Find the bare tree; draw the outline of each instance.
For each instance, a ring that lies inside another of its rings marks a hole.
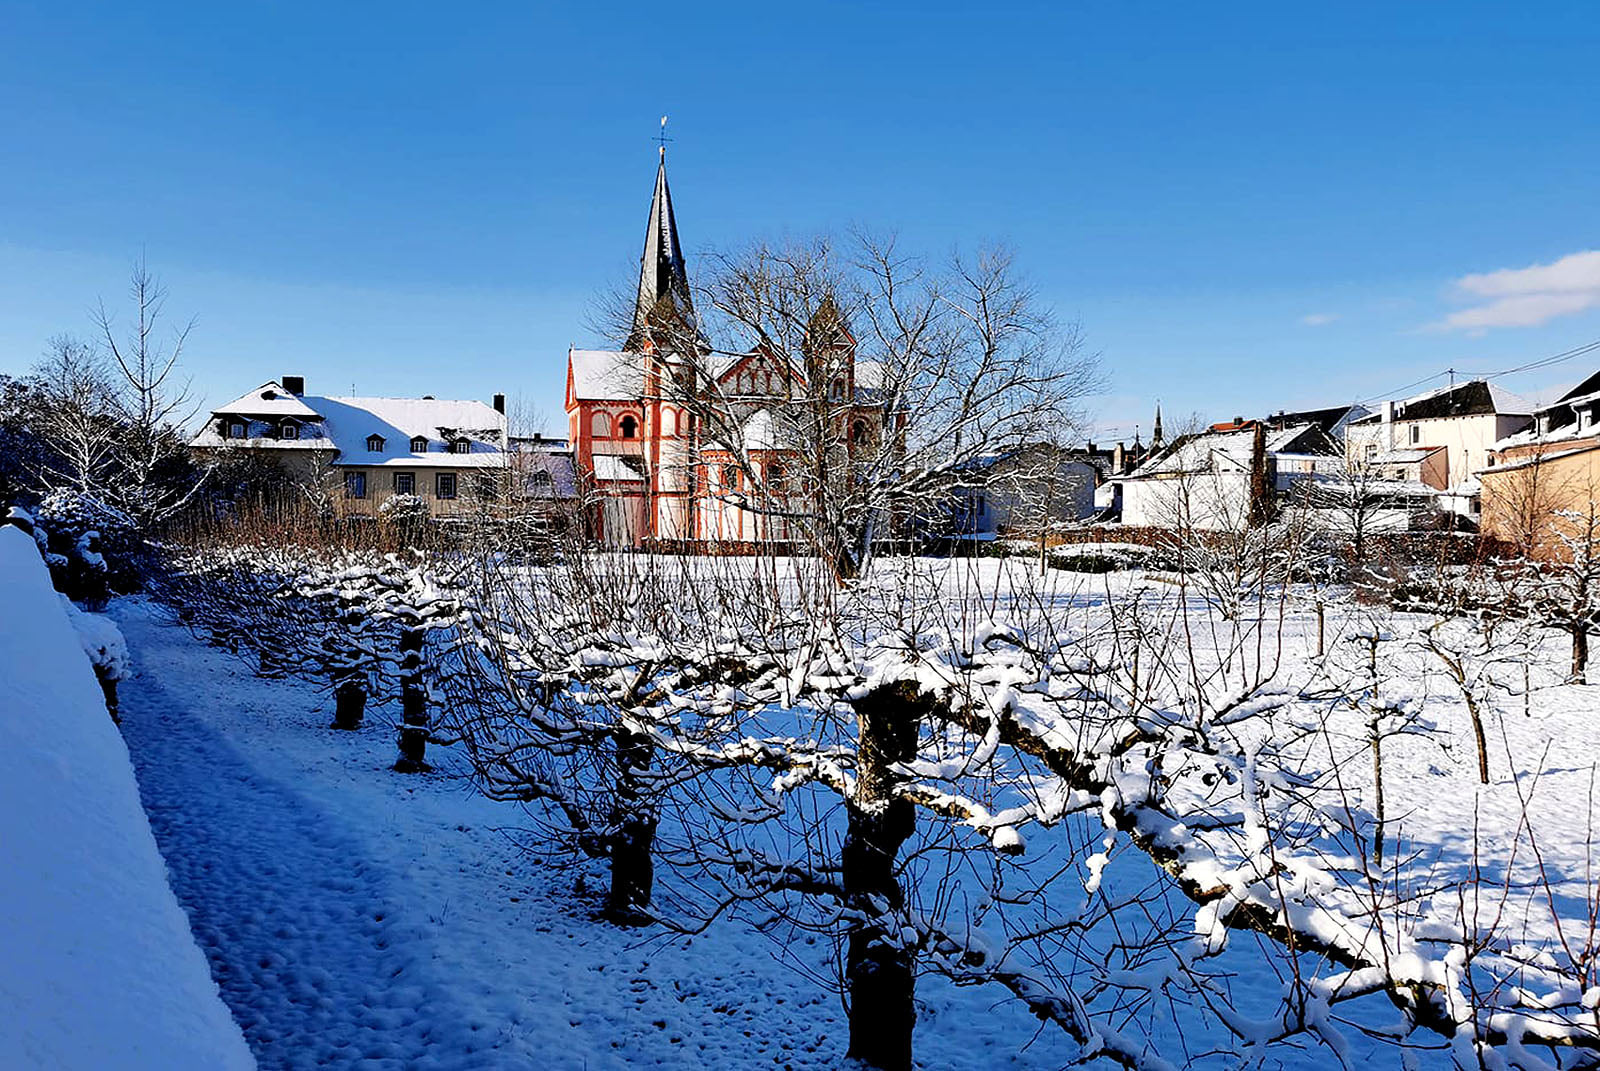
[[[763,536],[798,543],[828,560],[841,579],[858,575],[878,540],[906,537],[945,508],[947,495],[977,459],[1032,443],[1064,440],[1080,402],[1098,383],[1096,365],[1075,328],[1060,326],[1019,278],[1010,252],[995,248],[936,268],[901,251],[893,241],[855,234],[841,249],[823,238],[712,255],[694,293],[694,308],[669,295],[648,315],[645,347],[653,357],[645,393],[683,410],[695,431],[695,453],[677,462],[693,485],[710,492],[719,511],[752,517]]]
[[[165,318],[167,290],[141,259],[132,269],[129,286],[132,314],[130,322],[121,327],[102,301],[92,315],[116,376],[116,391],[122,418],[117,452],[118,480],[109,488],[120,506],[143,525],[168,519],[191,499],[203,482],[203,477],[186,478],[172,470],[184,467],[188,457],[181,429],[199,412],[186,381],[178,381],[179,362],[194,321],[167,330]]]

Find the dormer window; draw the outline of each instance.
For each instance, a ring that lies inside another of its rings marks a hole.
[[[454,454],[468,454],[471,450],[471,441],[467,439],[458,439],[450,442],[450,452]]]
[[[300,429],[298,424],[291,422],[286,422],[281,425],[280,432],[280,438],[287,440],[296,440],[300,437],[299,433]]]
[[[385,440],[383,436],[374,434],[368,437],[367,442],[367,450],[371,453],[383,453],[385,446]]]
[[[415,453],[426,453],[428,450],[428,438],[418,436],[411,439],[410,446],[410,452]]]
[[[247,437],[247,425],[241,422],[233,422],[228,425],[228,438],[243,439]]]

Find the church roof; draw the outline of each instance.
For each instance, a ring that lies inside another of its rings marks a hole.
[[[574,400],[639,400],[643,393],[643,362],[638,354],[613,351],[570,349],[569,354],[569,366]]]
[[[626,348],[635,351],[641,346],[648,327],[648,317],[662,300],[670,297],[680,313],[692,320],[693,314],[685,259],[679,239],[665,169],[664,146],[661,153],[641,261],[639,284],[631,332]]]

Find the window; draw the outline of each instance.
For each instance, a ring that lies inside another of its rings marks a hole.
[[[299,426],[291,422],[285,422],[281,427],[280,434],[280,438],[287,440],[297,440],[299,437]]]
[[[608,438],[610,433],[609,419],[605,413],[596,412],[591,417],[591,436],[597,438]]]
[[[393,488],[396,494],[415,495],[415,474],[407,472],[394,473]]]
[[[739,481],[739,468],[735,465],[725,465],[722,471],[722,482],[725,489],[729,491],[737,490]]]
[[[661,435],[666,436],[674,436],[677,432],[677,412],[671,408],[664,408],[661,412]]]
[[[865,443],[867,439],[867,427],[864,421],[857,420],[852,424],[851,433],[851,441],[852,445],[861,445]]]
[[[349,471],[344,474],[345,497],[355,499],[364,499],[366,495],[366,473],[362,471]]]
[[[635,439],[638,435],[638,421],[633,415],[625,415],[619,423],[621,437],[625,439]]]
[[[498,482],[494,476],[489,474],[478,474],[472,477],[472,489],[475,496],[482,501],[489,501],[498,497]]]
[[[234,422],[228,425],[228,437],[232,438],[241,439],[245,438],[247,429],[246,425],[241,422]]]
[[[454,454],[467,454],[471,452],[471,441],[467,439],[456,439],[450,443],[450,452]]]
[[[1412,424],[1409,429],[1410,441],[1411,445],[1416,445],[1420,443],[1421,439],[1421,430],[1420,425]]]
[[[374,434],[368,437],[366,443],[368,452],[375,453],[383,453],[385,445],[385,440],[383,436]]]
[[[429,442],[427,438],[419,436],[411,439],[410,446],[410,452],[415,453],[427,453]]]
[[[436,498],[441,499],[453,499],[457,497],[457,475],[453,473],[439,473],[436,477]]]
[[[982,517],[987,513],[985,496],[979,495],[976,499],[976,515]]]
[[[784,489],[786,474],[781,464],[774,462],[768,464],[766,468],[766,479],[770,491],[775,494],[782,493]]]
[[[531,491],[535,496],[546,497],[553,495],[554,483],[552,474],[546,471],[535,471],[530,475],[529,482]]]

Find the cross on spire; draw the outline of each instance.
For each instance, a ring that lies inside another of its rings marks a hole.
[[[654,140],[658,140],[660,153],[664,158],[665,145],[673,139],[667,136],[665,133],[668,117],[664,114],[660,120],[660,131]]]

